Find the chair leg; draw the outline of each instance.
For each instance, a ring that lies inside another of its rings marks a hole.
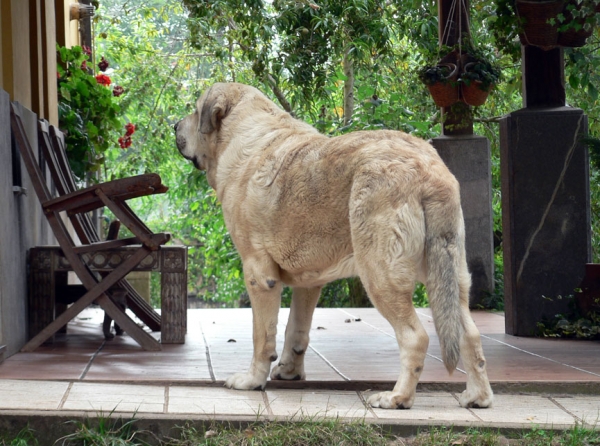
[[[185,337],[187,329],[187,253],[185,249],[181,249],[168,247],[163,247],[161,261],[161,342],[165,344],[169,343],[173,344],[185,342]]]
[[[87,268],[81,263],[75,264],[71,261],[71,266],[77,270],[78,275],[81,280],[88,283],[85,287],[90,287],[88,292],[26,344],[21,351],[26,352],[33,351],[95,300],[97,299],[102,308],[127,331],[130,336],[144,348],[150,350],[160,350],[160,344],[136,324],[123,312],[104,294],[107,290],[121,279],[143,259],[148,254],[147,250],[141,248],[101,281],[97,282]],[[98,299],[102,296],[107,298]],[[95,286],[90,285],[95,282]],[[129,324],[125,319],[129,320]]]

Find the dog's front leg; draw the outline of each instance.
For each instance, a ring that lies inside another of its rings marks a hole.
[[[311,327],[312,319],[315,307],[320,296],[321,287],[313,288],[294,288],[292,298],[290,313],[286,329],[284,346],[280,362],[273,370],[271,374],[271,379],[276,380],[304,380],[306,377],[304,369],[304,361],[305,353],[309,343],[309,332]]]
[[[226,380],[225,385],[230,388],[242,390],[261,390],[265,388],[272,362],[277,359],[276,346],[276,338],[278,318],[278,314],[280,307],[283,285],[279,279],[277,265],[268,262],[246,261],[244,263],[244,271],[245,281],[252,307],[253,321],[253,357],[249,370],[244,373],[236,373]]]

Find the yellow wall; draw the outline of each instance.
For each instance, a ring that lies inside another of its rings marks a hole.
[[[73,0],[0,0],[0,88],[8,92],[11,100],[18,101],[41,117],[49,120],[51,124],[58,125],[56,73],[56,44],[71,46],[79,44],[79,35],[78,22],[69,20],[69,5]]]

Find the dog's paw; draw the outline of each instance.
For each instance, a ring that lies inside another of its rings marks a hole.
[[[266,380],[255,376],[249,373],[236,373],[228,378],[225,382],[225,386],[232,389],[241,390],[264,390],[266,384]]]
[[[463,391],[459,398],[459,403],[461,407],[468,408],[488,408],[492,406],[493,400],[493,394],[491,390],[478,393],[474,392],[470,392],[468,388],[467,390]]]
[[[295,367],[286,365],[279,364],[278,366],[274,367],[270,375],[272,380],[306,380],[306,375],[303,370],[297,370]]]
[[[391,391],[384,392],[380,392],[370,396],[367,401],[369,405],[375,408],[390,409],[410,409],[412,406],[414,401],[414,397],[407,397],[395,392]]]

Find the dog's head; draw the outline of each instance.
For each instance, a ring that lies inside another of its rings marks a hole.
[[[174,126],[176,134],[176,145],[182,156],[193,162],[196,168],[207,171],[210,179],[210,170],[215,168],[218,157],[218,136],[224,121],[235,107],[243,95],[243,91],[246,86],[239,84],[229,84],[217,83],[210,88],[197,100],[195,112],[182,119]]]

